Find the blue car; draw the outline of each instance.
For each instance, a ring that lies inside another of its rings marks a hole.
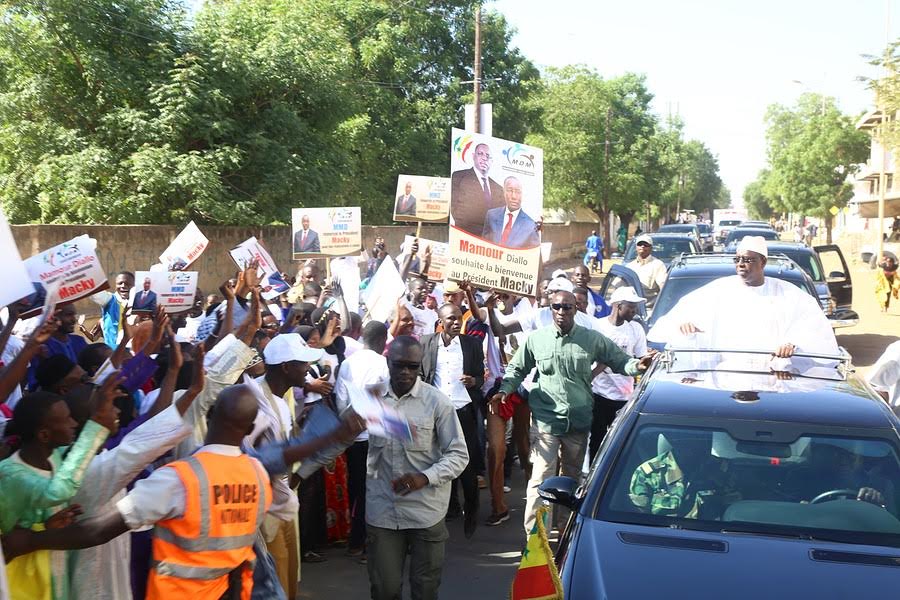
[[[749,366],[743,354],[728,352],[667,351],[657,359],[611,427],[583,485],[564,477],[549,478],[539,490],[544,500],[573,510],[558,543],[556,556],[566,600],[669,598],[714,599],[806,598],[810,599],[897,598],[900,574],[900,421],[873,390],[852,375],[848,358],[794,357],[795,363],[807,363],[803,370],[780,374]]]

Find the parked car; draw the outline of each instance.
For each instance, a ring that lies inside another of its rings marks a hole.
[[[716,279],[735,274],[733,256],[728,254],[708,254],[695,256],[682,256],[670,266],[667,280],[656,299],[653,309],[647,319],[648,330],[664,315],[668,313],[683,296]],[[767,263],[764,273],[766,277],[774,277],[791,283],[808,293],[819,302],[819,298],[815,285],[809,275],[793,261],[785,256],[771,255]],[[830,318],[839,316],[823,307],[825,314]],[[650,345],[659,350],[663,349],[663,344],[650,342]],[[858,315],[850,311],[852,315],[844,312],[840,315],[858,319]]]
[[[712,251],[713,247],[711,231],[706,237],[701,228],[701,224],[695,223],[674,223],[660,226],[657,233],[679,233],[686,234],[697,239],[702,252]],[[709,226],[704,224],[708,232]]]
[[[566,600],[654,598],[659,597],[743,600],[802,596],[826,600],[849,598],[892,598],[897,592],[900,566],[900,420],[868,385],[852,374],[846,354],[829,367],[815,367],[786,378],[772,372],[734,372],[734,360],[742,356],[721,352],[704,354],[668,352],[658,358],[609,429],[583,486],[570,477],[550,477],[538,488],[542,499],[572,511],[554,552]]]
[[[652,255],[661,260],[668,266],[676,257],[684,253],[689,254],[698,253],[702,252],[697,238],[681,233],[660,233],[656,232],[649,234],[653,242]],[[627,247],[622,260],[625,265],[635,259],[636,255],[635,241],[632,238]]]
[[[780,240],[779,234],[772,229],[768,229],[748,227],[737,227],[730,232],[724,242],[724,250],[733,252],[742,238],[749,236],[760,236],[767,240]]]

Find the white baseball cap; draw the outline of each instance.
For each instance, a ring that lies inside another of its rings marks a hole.
[[[637,303],[644,302],[647,300],[637,294],[633,287],[629,286],[623,286],[616,289],[613,293],[610,299],[610,304],[614,304],[620,302],[628,302]]]
[[[574,289],[574,284],[569,279],[562,277],[554,277],[547,286],[546,291],[551,292],[557,292],[562,291],[571,293]]]
[[[635,245],[642,243],[646,243],[652,246],[653,242],[651,235],[643,234],[636,237]]]
[[[318,360],[324,356],[324,350],[311,348],[299,333],[284,333],[276,336],[267,344],[263,352],[265,363],[270,366],[292,361],[312,362]]]
[[[767,258],[767,247],[766,240],[761,236],[746,236],[740,240],[737,246],[736,252],[739,253],[743,251],[751,251],[761,255]]]
[[[565,270],[561,269],[554,270],[551,276],[551,279],[562,278],[568,279],[568,276]]]

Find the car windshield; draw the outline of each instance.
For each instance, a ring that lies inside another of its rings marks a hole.
[[[825,279],[818,261],[813,253],[808,251],[786,250],[777,249],[769,252],[781,253],[785,255],[799,265],[811,278],[815,282],[823,282]]]
[[[719,277],[719,275],[709,275],[707,276],[683,277],[670,277],[662,288],[653,307],[653,312],[647,326],[652,326],[660,318],[669,312],[672,308],[682,297]],[[792,283],[805,292],[809,292],[802,278],[784,279]]]
[[[719,221],[718,226],[721,227],[733,227],[738,225],[742,222],[739,220],[721,220],[723,221]]]
[[[615,466],[602,497],[597,516],[602,520],[694,529],[782,535],[796,535],[880,545],[900,546],[900,464],[895,440],[872,433],[848,435],[847,430],[809,433],[810,427],[785,423],[749,422],[729,425],[729,430],[652,422],[654,417],[642,416]]]
[[[774,230],[758,228],[760,229],[743,229],[731,231],[727,237],[726,244],[737,242],[747,236],[760,236],[767,240],[775,240],[779,239],[778,235]]]
[[[699,223],[696,225],[701,233],[706,234],[710,233],[710,225],[706,223]]]
[[[653,248],[651,254],[657,258],[668,264],[677,256],[683,253],[691,254],[695,253],[695,248],[691,240],[686,238],[671,238],[667,239],[653,238]],[[623,259],[626,263],[635,259],[636,253],[635,244],[631,244]]]

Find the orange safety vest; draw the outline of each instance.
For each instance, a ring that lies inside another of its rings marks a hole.
[[[210,452],[199,452],[188,458],[163,467],[175,469],[185,489],[185,508],[183,516],[161,521],[156,524],[152,546],[152,566],[146,596],[147,600],[183,598],[194,600],[218,600],[229,590],[229,574],[241,567],[241,600],[249,600],[252,589],[252,568],[255,562],[253,547],[257,531],[273,498],[268,476],[258,462],[245,455],[227,456]]]

